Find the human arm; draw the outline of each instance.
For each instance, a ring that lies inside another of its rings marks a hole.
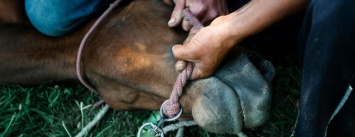
[[[210,26],[203,28],[194,35],[195,32],[191,32],[184,45],[175,45],[173,49],[173,53],[176,59],[193,62],[195,65],[191,79],[205,78],[212,75],[224,58],[225,56],[231,48],[239,43],[245,38],[261,31],[284,18],[299,12],[305,9],[307,2],[306,0],[271,0],[267,1],[263,0],[253,0],[240,9],[225,16],[218,17],[212,22]]]

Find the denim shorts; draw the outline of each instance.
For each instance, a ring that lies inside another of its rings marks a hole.
[[[100,9],[102,5],[104,0],[25,0],[25,6],[26,12],[30,20],[30,21],[37,30],[46,35],[55,37],[62,36],[70,32],[76,28],[84,22],[88,20],[88,18]]]

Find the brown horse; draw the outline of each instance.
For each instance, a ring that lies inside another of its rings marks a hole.
[[[83,51],[82,62],[83,73],[88,82],[98,91],[105,103],[114,109],[121,110],[159,110],[160,106],[170,95],[174,83],[178,74],[174,68],[175,61],[171,49],[174,44],[183,42],[187,35],[184,31],[169,28],[167,24],[172,8],[157,0],[136,0],[113,11],[109,15],[91,35]],[[271,63],[265,60],[253,52],[240,48],[236,48],[232,50],[214,76],[204,79],[189,81],[180,99],[185,115],[191,115],[198,125],[211,132],[220,133],[238,134],[243,127],[252,128],[263,124],[268,118],[270,112],[271,98],[270,82],[274,74],[274,69]],[[94,21],[91,21],[66,36],[57,38],[44,36],[37,31],[28,23],[0,23],[0,82],[9,84],[32,85],[41,84],[46,82],[67,81],[78,82],[75,67],[76,56],[81,40]]]

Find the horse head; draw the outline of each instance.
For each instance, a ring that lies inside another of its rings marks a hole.
[[[100,24],[96,30],[91,34],[82,53],[81,67],[84,78],[98,91],[104,102],[114,109],[121,110],[159,110],[160,106],[170,95],[173,85],[179,73],[174,70],[175,61],[171,49],[174,44],[182,43],[188,34],[179,28],[169,28],[167,24],[172,8],[157,0],[137,0],[132,2],[125,4],[111,12]],[[218,133],[238,134],[243,127],[252,128],[263,124],[269,117],[271,102],[271,88],[270,83],[274,75],[273,65],[256,53],[240,47],[236,47],[231,51],[215,74],[208,78],[188,81],[180,100],[185,116],[192,116],[199,126],[211,132]],[[75,68],[75,62],[77,53],[81,40],[94,21],[93,20],[64,37],[55,38],[45,36],[36,31],[30,24],[0,24],[0,82],[15,84],[39,84],[50,81],[78,81]]]

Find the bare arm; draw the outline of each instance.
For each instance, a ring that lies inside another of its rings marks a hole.
[[[235,30],[233,29],[226,29],[231,32],[225,32],[236,35],[241,34],[245,36],[249,36],[259,32],[285,17],[289,16],[304,10],[306,6],[307,2],[306,0],[267,0],[269,1],[263,0],[252,0],[242,8],[222,18],[222,23],[226,23],[226,27],[231,27],[235,26]]]
[[[192,79],[203,78],[212,75],[231,48],[239,43],[245,38],[261,31],[284,18],[299,12],[305,9],[307,2],[306,0],[252,0],[242,8],[225,16],[218,17],[208,26],[202,29],[194,35],[194,34],[189,35],[188,41],[183,45],[175,45],[173,51],[175,58],[179,60],[194,62],[195,66]],[[194,33],[192,30],[190,33]]]

